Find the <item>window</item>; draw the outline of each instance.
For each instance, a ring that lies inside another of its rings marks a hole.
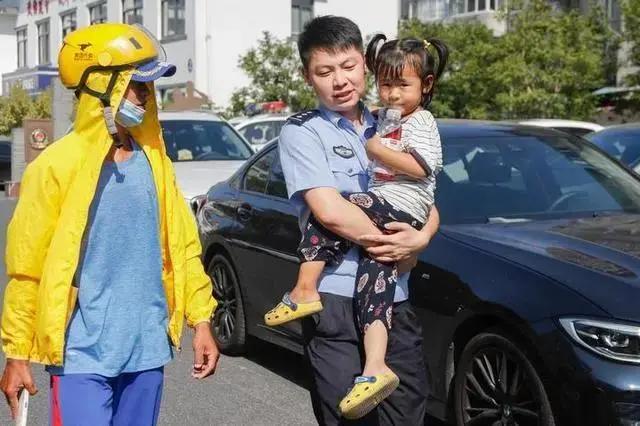
[[[562,137],[545,135],[531,136],[514,131],[498,137],[481,135],[473,138],[445,138],[443,145],[443,171],[437,176],[438,189],[435,200],[444,223],[494,223],[575,216],[589,216],[602,211],[636,213],[640,211],[640,189],[631,174],[587,143],[571,136]]]
[[[38,36],[38,64],[43,65],[50,64],[50,56],[49,35],[50,25],[48,20],[46,20],[37,24]]]
[[[143,18],[142,14],[143,0],[123,0],[123,22],[127,24],[143,24]]]
[[[285,121],[284,119],[281,121],[274,121],[260,122],[248,125],[238,130],[252,145],[261,145],[265,144],[278,136]]]
[[[228,123],[221,121],[193,120],[168,120],[162,122],[163,138],[165,142],[167,154],[173,162],[191,161],[238,160],[246,160],[253,154],[245,142]]]
[[[465,0],[452,0],[450,4],[451,10],[451,15],[461,14],[465,12]]]
[[[271,167],[271,171],[268,183],[267,185],[266,194],[272,196],[281,198],[288,199],[288,196],[285,178],[282,169],[279,155],[277,155],[277,149],[273,149],[272,152],[276,153],[273,160]]]
[[[605,10],[611,26],[614,31],[620,32],[622,28],[622,14],[619,0],[605,0],[604,3]]]
[[[107,2],[100,2],[102,3],[95,4],[89,7],[90,20],[90,24],[96,24],[103,23],[107,21]]]
[[[17,42],[17,61],[18,59],[17,67],[22,68],[27,66],[27,29],[23,28],[17,30],[16,34]]]
[[[467,8],[466,12],[472,12],[476,10],[476,0],[467,0]]]
[[[271,150],[255,162],[248,170],[245,175],[243,186],[243,190],[247,191],[261,193],[265,192],[269,176],[271,165],[275,158],[277,153],[277,150]]]
[[[76,12],[75,11],[61,15],[62,37],[64,38],[65,36],[76,29]]]
[[[168,38],[184,35],[185,33],[185,0],[162,0],[162,38]]]
[[[304,28],[305,24],[310,21],[313,17],[313,0],[292,0],[292,35],[297,37],[301,33]]]

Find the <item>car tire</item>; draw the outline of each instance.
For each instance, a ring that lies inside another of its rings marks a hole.
[[[243,353],[246,347],[246,332],[244,310],[240,288],[235,271],[231,263],[224,255],[216,254],[210,261],[207,271],[213,283],[213,297],[219,302],[211,322],[212,333],[221,351],[228,355],[237,355]]]
[[[507,333],[500,330],[490,330],[474,336],[464,348],[457,366],[453,392],[455,417],[457,426],[476,425],[509,425],[513,424],[526,425],[556,426],[548,395],[538,373],[524,351],[517,346]]]

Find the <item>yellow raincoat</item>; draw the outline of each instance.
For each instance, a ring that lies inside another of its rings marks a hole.
[[[51,365],[62,365],[66,327],[76,302],[77,291],[72,282],[79,260],[81,242],[103,162],[113,143],[103,117],[103,107],[98,99],[83,92],[80,99],[73,131],[50,146],[26,169],[21,185],[21,194],[8,230],[6,254],[7,272],[10,278],[5,292],[1,329],[2,346],[7,358],[20,359]],[[200,259],[201,248],[194,219],[176,183],[172,164],[166,153],[156,109],[155,94],[151,91],[143,124],[131,130],[132,136],[140,144],[150,163],[158,196],[164,286],[169,312],[168,334],[174,346],[179,347],[184,317],[190,326],[210,319],[217,302],[212,297],[211,281],[204,271]],[[111,95],[112,111],[117,110],[131,77],[131,71],[122,71]],[[105,91],[111,72],[93,72],[88,79],[88,86],[101,93]],[[113,253],[113,261],[117,263],[126,251],[124,246],[118,253]]]

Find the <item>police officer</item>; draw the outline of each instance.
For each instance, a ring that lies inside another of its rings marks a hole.
[[[290,198],[298,210],[301,227],[305,224],[311,212],[325,228],[360,245],[369,245],[368,252],[379,261],[399,261],[402,274],[398,279],[387,355],[389,367],[400,377],[400,387],[365,418],[360,420],[365,424],[423,424],[426,405],[427,388],[421,328],[408,300],[408,272],[415,263],[417,254],[425,248],[439,226],[439,216],[435,207],[423,231],[417,231],[407,224],[396,223],[390,226],[391,235],[383,235],[370,221],[362,219],[363,212],[340,195],[344,192],[363,192],[367,190],[367,169],[369,161],[365,150],[366,136],[375,130],[375,119],[360,100],[365,94],[365,69],[361,34],[354,22],[342,17],[322,16],[309,22],[299,37],[298,47],[306,82],[312,86],[320,105],[317,109],[292,116],[282,129],[279,145],[281,161]],[[319,423],[328,425],[341,424],[338,404],[362,368],[360,333],[355,322],[352,299],[358,262],[358,248],[353,248],[338,267],[326,267],[319,286],[324,309],[316,317],[303,319],[306,355],[312,368],[313,383],[312,390],[314,412]]]

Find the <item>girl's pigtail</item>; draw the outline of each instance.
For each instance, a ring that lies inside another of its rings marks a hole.
[[[367,47],[365,57],[366,64],[368,69],[373,73],[375,73],[376,69],[378,55],[380,50],[384,44],[387,40],[386,36],[380,33],[373,36]]]
[[[427,40],[430,44],[436,50],[438,58],[438,62],[437,67],[434,71],[434,77],[436,80],[440,78],[446,66],[449,54],[449,50],[444,42],[436,38],[428,38]]]

